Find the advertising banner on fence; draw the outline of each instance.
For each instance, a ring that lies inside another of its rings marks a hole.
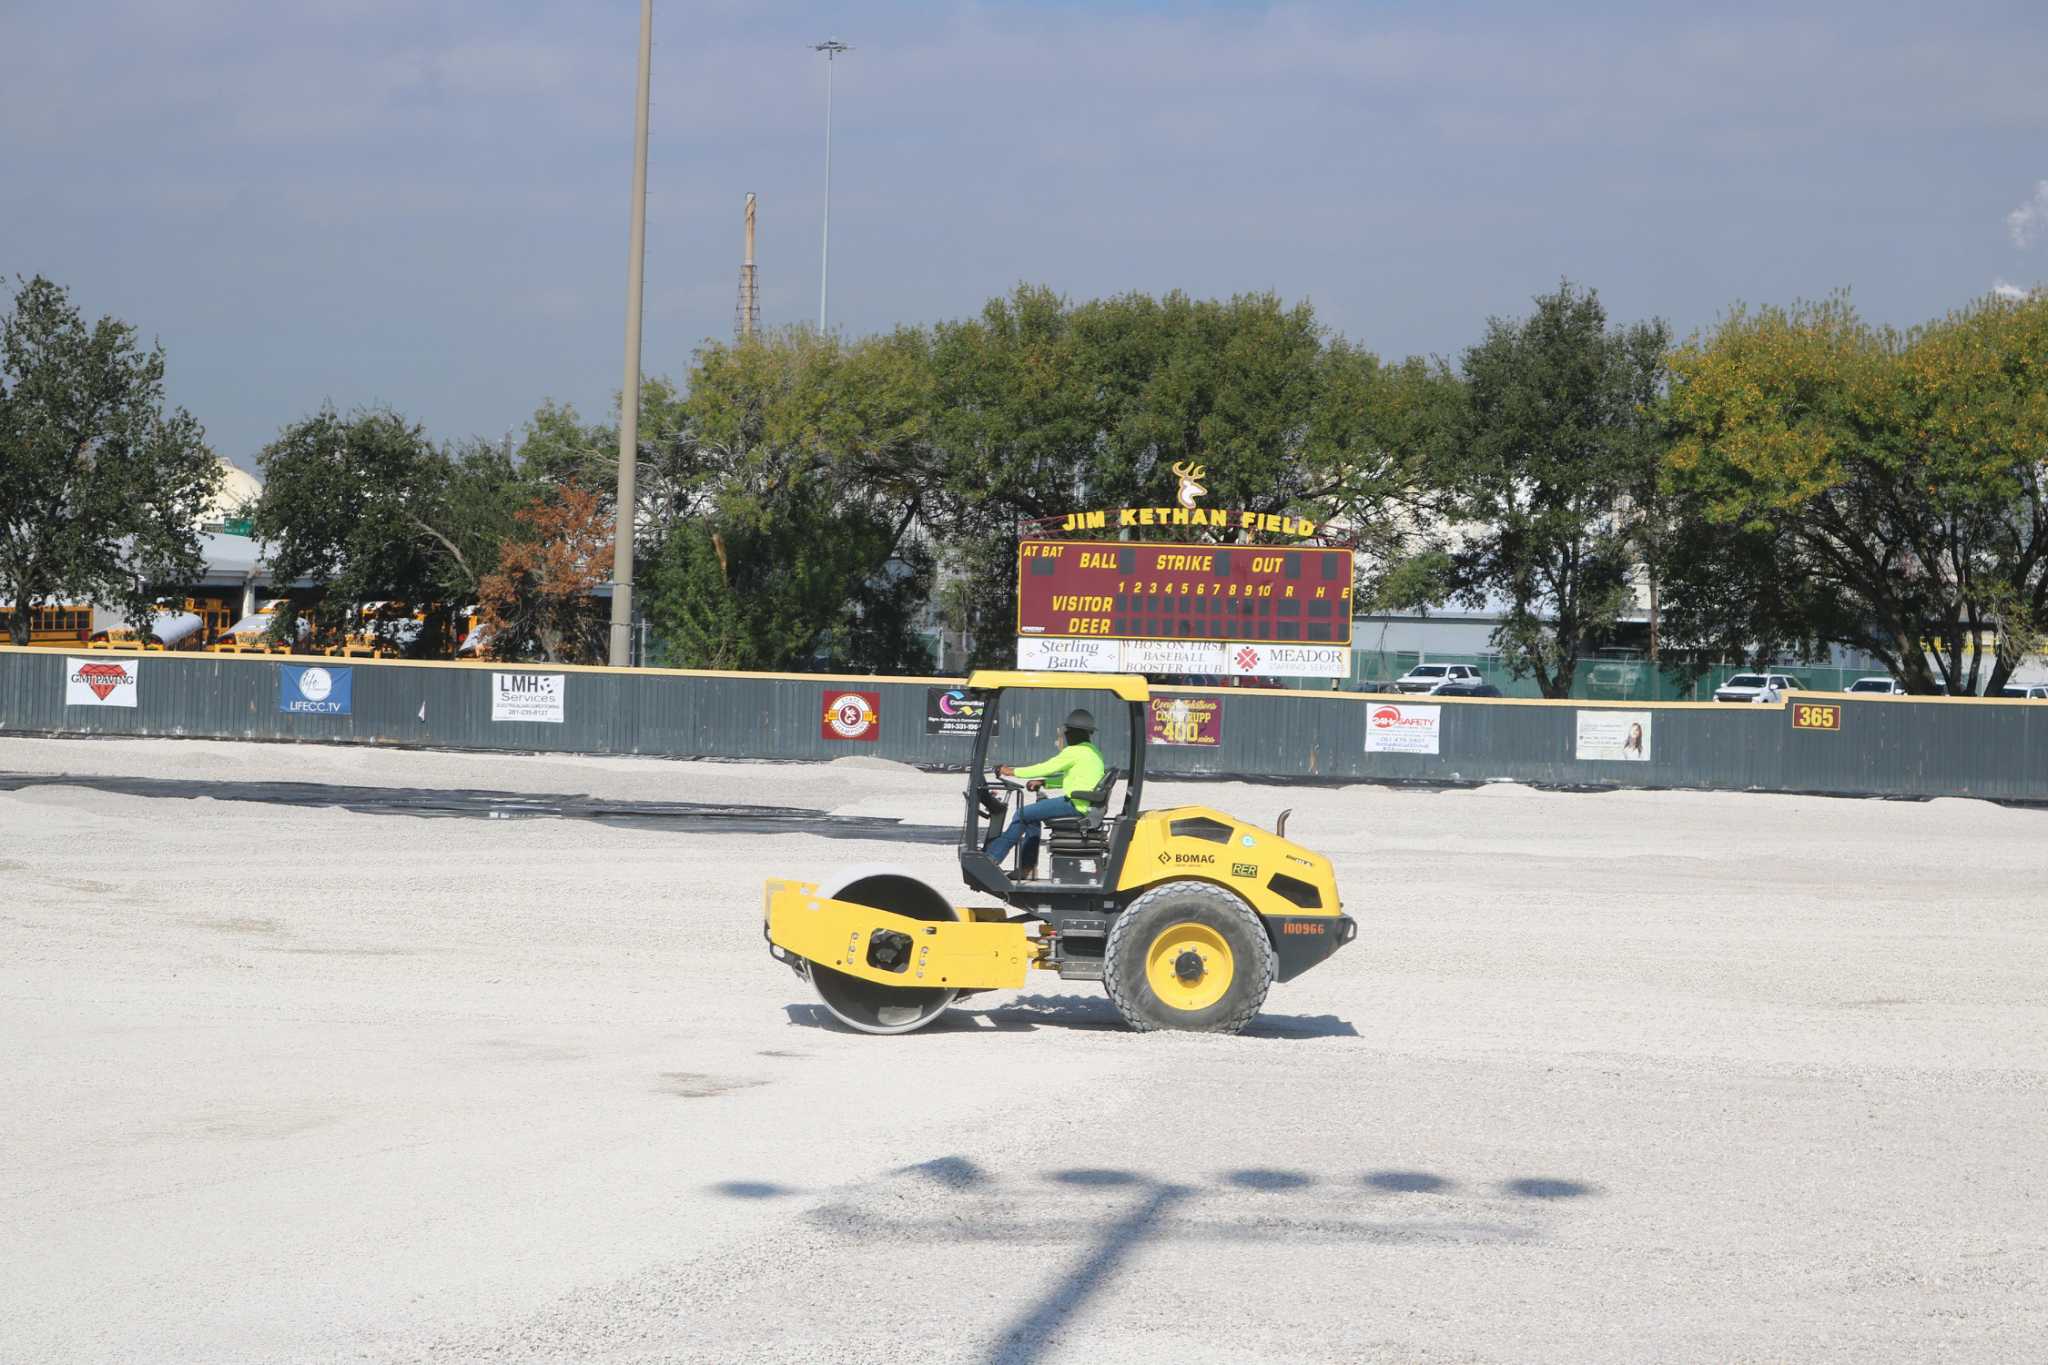
[[[1576,758],[1583,761],[1646,761],[1651,757],[1652,715],[1649,711],[1602,710],[1577,711]]]
[[[975,696],[963,688],[928,688],[925,727],[926,735],[972,736],[977,732],[986,703],[984,698]]]
[[[137,704],[139,661],[66,658],[66,705],[99,706],[134,708]]]
[[[876,741],[879,737],[880,694],[876,692],[847,692],[827,690],[823,695],[823,708],[820,733],[822,738],[832,740]]]
[[[331,668],[316,666],[279,665],[279,711],[293,714],[352,715],[352,667]]]
[[[1364,748],[1367,753],[1391,752],[1440,754],[1440,728],[1441,706],[1388,702],[1372,702],[1368,706]]]
[[[492,718],[494,722],[526,722],[563,723],[565,718],[566,675],[548,675],[528,673],[493,673]]]
[[[1221,743],[1222,700],[1213,698],[1186,698],[1151,698],[1149,724],[1149,740],[1156,744],[1214,747]]]
[[[1018,637],[1018,667],[1025,670],[1116,672],[1175,677],[1348,677],[1351,669],[1350,649],[1345,646],[1186,640],[1043,638]]]

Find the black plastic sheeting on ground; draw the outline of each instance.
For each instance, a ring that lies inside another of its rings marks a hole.
[[[0,773],[0,792],[43,786],[75,787],[131,796],[219,800],[342,809],[358,813],[496,819],[580,819],[626,827],[735,834],[808,833],[830,838],[891,840],[944,845],[958,842],[959,830],[955,827],[906,824],[888,817],[842,816],[811,808],[710,803],[621,801],[578,795],[538,794],[488,790],[395,788],[299,782],[230,781],[52,774]]]

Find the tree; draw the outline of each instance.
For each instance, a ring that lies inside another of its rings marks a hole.
[[[501,543],[497,570],[484,576],[478,593],[485,643],[491,657],[510,660],[539,656],[547,662],[598,663],[606,657],[609,625],[597,608],[594,590],[609,580],[613,564],[614,520],[595,494],[565,483],[515,513],[520,529]]]
[[[269,563],[277,582],[310,579],[325,586],[314,616],[323,630],[345,630],[365,602],[394,599],[430,613],[419,646],[430,650],[447,638],[451,608],[477,600],[483,575],[497,563],[499,545],[514,525],[514,511],[532,499],[533,488],[498,446],[478,441],[452,453],[433,445],[420,426],[387,409],[363,410],[345,418],[328,409],[288,427],[259,456],[267,481],[253,518],[253,535],[270,545]],[[272,632],[293,632],[294,621],[281,619]]]
[[[1660,437],[1655,401],[1663,380],[1668,331],[1659,320],[1610,330],[1597,294],[1564,282],[1523,320],[1490,319],[1484,339],[1462,356],[1463,383],[1449,418],[1439,427],[1427,477],[1462,532],[1431,557],[1442,569],[1436,581],[1469,606],[1501,605],[1505,616],[1493,638],[1513,676],[1533,676],[1545,697],[1569,696],[1578,657],[1601,644],[1633,601],[1631,571],[1640,537],[1639,499],[1654,470]]]
[[[699,510],[705,489],[708,460],[694,432],[688,400],[668,378],[648,375],[642,380],[636,463],[636,537],[643,547],[659,546],[678,523]],[[585,424],[573,406],[545,401],[528,421],[517,455],[521,475],[539,488],[572,483],[595,493],[606,508],[615,498],[618,466],[618,404],[615,398],[611,424]]]
[[[676,426],[690,463],[679,463],[677,519],[649,563],[647,609],[671,663],[706,668],[866,668],[885,670],[929,667],[929,651],[913,622],[931,588],[930,558],[917,528],[930,480],[930,385],[924,338],[912,330],[850,343],[803,329],[700,351]]]
[[[1400,524],[1382,506],[1407,453],[1389,453],[1383,400],[1400,385],[1370,354],[1327,337],[1307,303],[1289,306],[1267,293],[1221,301],[1131,294],[1073,305],[1046,288],[1025,286],[988,304],[977,318],[936,327],[930,347],[935,378],[933,439],[939,451],[939,493],[932,520],[943,531],[949,582],[969,585],[946,590],[949,624],[972,631],[976,663],[1000,662],[1013,651],[1017,522],[1089,507],[1157,504],[1173,486],[1173,463],[1202,465],[1212,505],[1264,512],[1310,511],[1320,520],[1340,511],[1376,542]],[[1191,527],[1160,529],[1161,538],[1202,539],[1216,532]]]
[[[148,620],[152,586],[191,582],[204,568],[197,526],[202,508],[217,488],[222,474],[199,425],[183,408],[165,409],[163,348],[140,349],[134,327],[106,316],[88,328],[64,289],[40,276],[20,282],[10,310],[0,321],[0,592],[11,600],[10,630],[16,645],[28,642],[31,607],[52,601],[79,600],[121,608],[132,620]]]
[[[2048,352],[2048,298],[1990,300],[1907,335],[1869,326],[1842,297],[1787,309],[1737,310],[1710,335],[1681,347],[1673,360],[1671,486],[1699,510],[1707,552],[1691,567],[1689,615],[1711,619],[1723,644],[1758,651],[1789,635],[1861,649],[1877,657],[1914,692],[1978,690],[1988,634],[1999,637],[1989,685],[1999,686],[2036,642],[2048,612],[2048,513],[2042,470],[2048,461],[2048,381],[2039,358]],[[1781,583],[1772,595],[1702,613],[1697,597],[1716,591],[1720,567],[1765,564]]]

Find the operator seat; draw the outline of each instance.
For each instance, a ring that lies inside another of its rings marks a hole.
[[[1110,796],[1122,774],[1120,769],[1107,768],[1098,787],[1088,791],[1065,793],[1070,797],[1077,797],[1089,803],[1089,810],[1075,817],[1060,817],[1048,820],[1043,824],[1049,849],[1055,856],[1088,858],[1106,855],[1109,846]]]

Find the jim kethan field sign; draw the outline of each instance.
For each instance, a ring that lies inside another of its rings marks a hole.
[[[1284,643],[1350,645],[1353,554],[1344,548],[1026,540],[1019,545],[1018,630],[1020,637]]]

